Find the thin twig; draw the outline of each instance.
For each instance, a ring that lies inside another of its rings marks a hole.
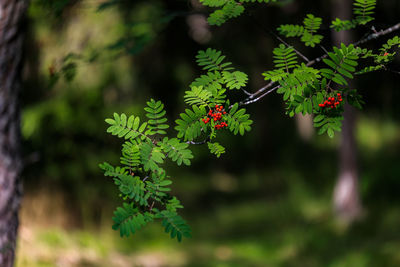
[[[329,54],[328,53],[327,49],[324,48],[324,45],[323,47],[320,43],[319,46],[325,53],[325,54]]]
[[[391,33],[395,31],[400,29],[400,23],[398,23],[384,30],[382,30],[378,32],[371,34],[365,38],[355,43],[354,42],[354,46],[356,46],[370,41],[376,39],[380,37]]]
[[[253,94],[244,89],[241,90],[247,95],[250,96]]]
[[[280,37],[273,32],[271,31],[269,32],[277,39],[288,47],[293,49],[296,54],[303,58],[307,63],[311,61],[304,55],[296,49],[295,48],[295,47],[290,45],[286,42]]]
[[[210,136],[209,136],[204,140],[199,142],[189,141],[185,142],[188,144],[197,145],[201,145],[206,143],[210,141]]]
[[[282,86],[278,85],[271,89],[266,92],[260,96],[251,100],[245,101],[246,102],[241,102],[240,101],[239,106],[246,105],[256,102],[267,95],[273,92],[281,87]]]
[[[250,18],[252,18],[255,23],[266,33],[270,34],[276,38],[279,41],[284,44],[288,47],[292,48],[296,54],[300,56],[304,60],[308,63],[310,60],[293,46],[289,44],[276,34],[271,30],[264,27],[251,13],[247,13]]]
[[[388,69],[388,71],[396,74],[400,74],[400,71],[397,71],[386,68],[387,71]]]
[[[151,212],[154,206],[155,202],[154,199],[149,209],[150,213]]]

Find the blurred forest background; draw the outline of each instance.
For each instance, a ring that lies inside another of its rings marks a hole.
[[[391,72],[379,72],[357,78],[358,87],[366,103],[365,110],[358,113],[356,137],[358,148],[361,196],[364,208],[363,218],[349,226],[337,222],[332,211],[332,194],[338,173],[338,147],[340,136],[330,139],[326,136],[317,136],[304,119],[293,119],[286,116],[280,95],[273,94],[248,107],[254,123],[253,131],[243,137],[226,135],[219,140],[227,149],[227,153],[218,159],[208,153],[207,147],[193,147],[195,156],[191,167],[167,167],[174,183],[173,189],[185,206],[182,214],[192,227],[194,238],[178,243],[168,237],[157,223],[147,227],[132,237],[122,239],[111,229],[113,208],[120,202],[111,178],[103,177],[98,165],[102,161],[118,162],[120,154],[120,141],[106,134],[105,118],[115,112],[143,115],[143,106],[150,97],[164,102],[171,122],[183,109],[183,93],[200,71],[193,60],[198,50],[212,47],[221,50],[237,68],[250,74],[249,91],[254,91],[264,85],[261,73],[272,66],[272,49],[280,43],[256,25],[252,19],[242,16],[219,27],[209,27],[205,21],[207,11],[196,0],[115,0],[111,1],[89,0],[32,0],[29,8],[25,51],[24,88],[21,94],[23,147],[26,166],[23,174],[25,195],[22,205],[16,266],[314,266],[400,266],[400,134],[399,75]],[[323,18],[325,26],[331,22],[331,1],[288,0],[275,5],[256,5],[249,9],[266,27],[274,29],[282,23],[300,23],[306,14],[312,13]],[[380,0],[377,5],[375,28],[382,29],[399,22],[400,0]],[[310,49],[291,41],[312,59],[324,53],[321,49]],[[330,47],[330,29],[327,25],[323,29],[325,47]],[[366,26],[356,32],[358,39],[372,31]],[[379,47],[382,42],[376,41],[368,47]]]

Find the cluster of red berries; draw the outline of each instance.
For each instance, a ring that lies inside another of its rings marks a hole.
[[[343,100],[342,97],[340,93],[337,93],[337,98],[333,97],[328,97],[328,99],[323,102],[324,103],[319,104],[319,107],[325,108],[323,107],[334,109],[332,108],[336,108]]]
[[[226,111],[224,111],[223,106],[217,104],[215,107],[214,111],[210,109],[207,115],[208,115],[207,117],[202,119],[202,120],[205,124],[209,123],[212,118],[214,121],[215,122],[220,122],[214,126],[216,130],[217,129],[220,129],[228,126],[228,124],[227,123],[223,121],[221,123],[220,121],[222,120],[222,115],[226,115]]]

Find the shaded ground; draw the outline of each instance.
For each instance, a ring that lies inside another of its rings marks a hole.
[[[17,266],[155,266],[279,266],[296,267],[330,266],[335,267],[400,266],[400,217],[399,202],[395,188],[399,185],[398,176],[397,153],[380,145],[370,147],[364,144],[362,135],[360,140],[363,151],[363,166],[362,189],[366,208],[363,220],[349,227],[334,221],[331,212],[330,199],[333,179],[329,180],[322,173],[334,171],[335,166],[329,167],[325,162],[329,156],[319,158],[312,169],[297,164],[281,166],[269,171],[249,170],[238,176],[222,170],[207,176],[181,174],[185,179],[176,184],[188,212],[184,216],[190,223],[193,229],[193,238],[180,244],[169,238],[158,224],[154,224],[132,237],[121,239],[117,233],[111,230],[111,207],[105,207],[97,222],[80,225],[73,224],[74,218],[66,211],[68,206],[61,193],[54,190],[37,194],[27,194],[23,207]],[[395,147],[397,141],[395,133],[393,143]]]

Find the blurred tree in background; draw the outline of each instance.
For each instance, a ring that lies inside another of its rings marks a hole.
[[[104,160],[118,161],[119,142],[105,134],[106,125],[102,122],[115,111],[141,115],[144,103],[150,97],[163,101],[172,122],[183,108],[182,95],[199,71],[193,59],[198,50],[213,47],[223,51],[237,66],[250,75],[249,91],[264,86],[263,77],[259,74],[272,67],[272,49],[280,43],[253,22],[252,17],[242,16],[216,28],[206,24],[207,11],[196,1],[111,1],[107,2],[59,0],[55,1],[35,0],[29,6],[25,51],[24,88],[21,94],[23,153],[26,166],[23,175],[26,193],[21,212],[22,223],[17,261],[18,266],[128,266],[132,265],[159,266],[398,266],[400,261],[397,251],[400,247],[398,196],[400,169],[399,163],[400,109],[395,100],[400,94],[397,88],[398,74],[388,72],[374,73],[356,81],[368,105],[359,117],[355,132],[359,158],[360,192],[366,214],[360,221],[347,227],[335,223],[330,203],[338,167],[337,148],[341,138],[330,140],[324,136],[315,136],[306,118],[286,118],[280,95],[272,94],[248,108],[255,122],[252,133],[244,137],[225,136],[230,152],[219,159],[210,160],[207,149],[199,146],[194,149],[196,159],[191,167],[168,168],[175,182],[174,191],[186,205],[185,216],[193,227],[194,237],[182,247],[159,235],[160,229],[156,225],[128,240],[109,232],[113,207],[118,200],[112,182],[103,177],[97,165]],[[250,11],[264,27],[273,28],[282,23],[300,23],[305,14],[312,13],[330,19],[335,2],[288,1],[281,4],[265,7],[258,5]],[[378,1],[375,28],[383,29],[397,23],[400,3],[394,0]],[[290,42],[296,47],[302,47],[302,52],[313,58],[323,54],[322,50],[303,48],[299,42]],[[371,31],[368,27],[354,33],[356,41]],[[331,29],[324,27],[321,31],[328,37]],[[370,46],[380,47],[379,41]]]
[[[21,199],[22,189],[22,182],[20,178],[22,163],[20,152],[20,128],[19,103],[18,99],[21,82],[21,73],[23,34],[23,23],[24,15],[27,5],[27,1],[11,1],[3,1],[0,5],[0,64],[1,68],[0,73],[0,179],[0,265],[5,267],[12,266],[14,261],[17,231],[19,225],[18,214]]]

